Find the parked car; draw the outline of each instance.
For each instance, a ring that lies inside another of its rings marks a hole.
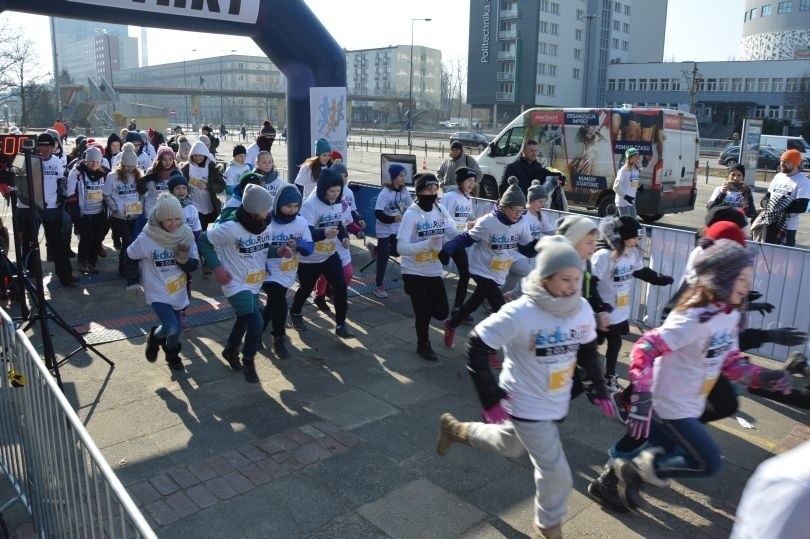
[[[769,147],[760,147],[757,165],[757,169],[774,170],[778,170],[780,159],[780,153]],[[731,146],[722,152],[718,160],[720,165],[724,165],[729,167],[733,166],[739,162],[740,146]],[[805,169],[810,165],[810,160],[805,159],[802,165]]]
[[[455,132],[450,137],[450,142],[451,144],[457,141],[462,143],[463,146],[468,147],[476,147],[482,149],[486,148],[489,144],[491,142],[489,138],[482,134],[470,132]]]

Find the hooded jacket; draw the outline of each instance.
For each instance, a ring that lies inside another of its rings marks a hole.
[[[219,169],[213,157],[201,141],[196,141],[193,146],[189,154],[189,158],[194,155],[202,155],[206,158],[201,167],[208,168],[207,191],[210,198],[214,214],[218,216],[221,211],[222,205],[217,195],[225,190],[225,182]],[[187,162],[182,165],[181,170],[186,179],[189,179],[189,173],[190,163]]]

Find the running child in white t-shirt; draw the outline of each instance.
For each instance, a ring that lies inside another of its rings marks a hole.
[[[179,354],[182,346],[179,341],[180,329],[179,314],[189,303],[186,287],[186,275],[196,269],[199,263],[199,257],[191,229],[183,222],[182,207],[176,198],[167,193],[159,196],[149,215],[148,221],[137,238],[126,249],[127,293],[145,293],[146,301],[160,318],[160,325],[151,327],[147,340],[145,352],[146,359],[150,362],[156,361],[159,347],[163,348],[168,366],[173,370],[184,370]],[[140,262],[140,284],[138,284],[138,262]]]
[[[405,211],[412,203],[412,197],[405,186],[406,174],[405,168],[399,164],[391,164],[388,170],[390,181],[383,183],[383,188],[378,196],[375,206],[375,214],[376,218],[375,231],[378,242],[376,246],[369,246],[372,255],[376,260],[376,286],[373,291],[374,295],[380,298],[387,298],[388,296],[383,284],[389,256],[398,256],[396,245],[396,240],[399,224]]]
[[[234,188],[238,183],[239,177],[246,172],[250,171],[252,166],[246,163],[246,150],[243,145],[237,144],[234,148],[232,154],[232,160],[228,163],[223,176],[225,183],[225,193],[229,198],[233,193]]]
[[[131,147],[123,151],[123,155],[111,172],[106,177],[103,189],[104,202],[110,214],[110,225],[115,235],[120,239],[121,245],[119,252],[118,271],[120,276],[124,277],[125,255],[126,249],[134,240],[137,221],[143,210],[143,196],[137,192],[137,182],[141,177],[142,173],[137,167],[137,158]]]
[[[481,402],[486,423],[461,423],[448,412],[441,416],[436,452],[444,456],[454,442],[496,452],[505,457],[517,457],[528,451],[533,465],[536,488],[534,526],[540,537],[559,537],[561,524],[567,512],[567,502],[572,490],[572,476],[563,449],[556,422],[566,417],[570,405],[571,377],[578,361],[587,368],[596,394],[594,401],[609,418],[615,416],[615,408],[610,404],[598,357],[593,311],[580,292],[582,277],[582,259],[566,239],[558,235],[540,239],[535,269],[527,277],[522,296],[479,323],[469,335],[466,349],[468,366]],[[505,357],[499,381],[490,368],[490,357],[503,348]]]
[[[460,234],[468,231],[475,223],[472,202],[472,194],[476,184],[476,171],[466,167],[460,167],[455,170],[455,188],[448,190],[441,198],[439,202],[447,211],[454,220],[456,232]],[[452,313],[457,312],[463,305],[466,299],[470,278],[469,261],[466,249],[456,249],[451,258],[456,266],[457,274],[457,280]],[[469,315],[461,322],[470,324],[474,322],[473,315]]]
[[[279,188],[285,183],[283,179],[279,174],[277,169],[275,168],[273,156],[269,151],[260,151],[256,159],[256,163],[254,171],[262,177],[261,184],[274,198]]]
[[[188,182],[184,176],[177,169],[169,178],[167,182],[168,191],[179,200],[183,209],[183,217],[184,221],[191,229],[194,235],[195,241],[201,235],[202,229],[197,209],[192,203],[188,193]],[[192,328],[187,318],[186,309],[183,309],[180,314],[180,320],[181,330],[188,331]],[[187,276],[187,292],[189,296],[189,301],[191,300],[192,280],[190,272]]]

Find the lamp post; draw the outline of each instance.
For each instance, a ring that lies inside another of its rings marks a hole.
[[[106,29],[96,29],[97,33],[102,33],[105,37],[106,42],[106,46],[107,66],[109,70],[109,83],[112,102],[112,106],[113,112],[116,112],[115,98],[113,94],[114,90],[114,82],[112,62],[112,52],[111,48],[110,37]]]
[[[220,67],[219,72],[220,70],[220,125],[224,124],[224,111],[223,102],[224,80],[224,76],[223,57],[221,52],[219,58]],[[223,52],[235,53],[237,50],[231,49]]]
[[[415,22],[419,21],[430,22],[432,18],[411,18],[411,32],[410,55],[409,82],[409,105],[407,113],[407,119],[408,141],[409,151],[412,147],[412,140],[411,136],[412,128],[412,120],[413,98],[412,93],[413,71],[413,58],[414,36],[414,28]]]

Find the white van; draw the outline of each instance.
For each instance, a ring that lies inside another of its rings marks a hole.
[[[699,138],[696,117],[688,112],[655,108],[624,108],[535,108],[527,110],[510,123],[476,159],[483,172],[481,193],[497,193],[505,167],[517,158],[523,141],[530,139],[538,141],[538,158],[545,167],[557,169],[566,177],[565,192],[569,204],[595,209],[603,216],[615,213],[613,184],[617,171],[623,164],[625,150],[630,147],[638,149],[642,157],[640,181],[646,188],[635,200],[639,216],[648,221],[659,220],[664,214],[693,210],[697,194],[696,177]]]
[[[803,154],[803,162],[810,161],[810,147],[802,137],[798,136],[762,135],[761,135],[760,140],[760,147],[767,146],[774,148],[778,155],[789,149],[795,149]]]

